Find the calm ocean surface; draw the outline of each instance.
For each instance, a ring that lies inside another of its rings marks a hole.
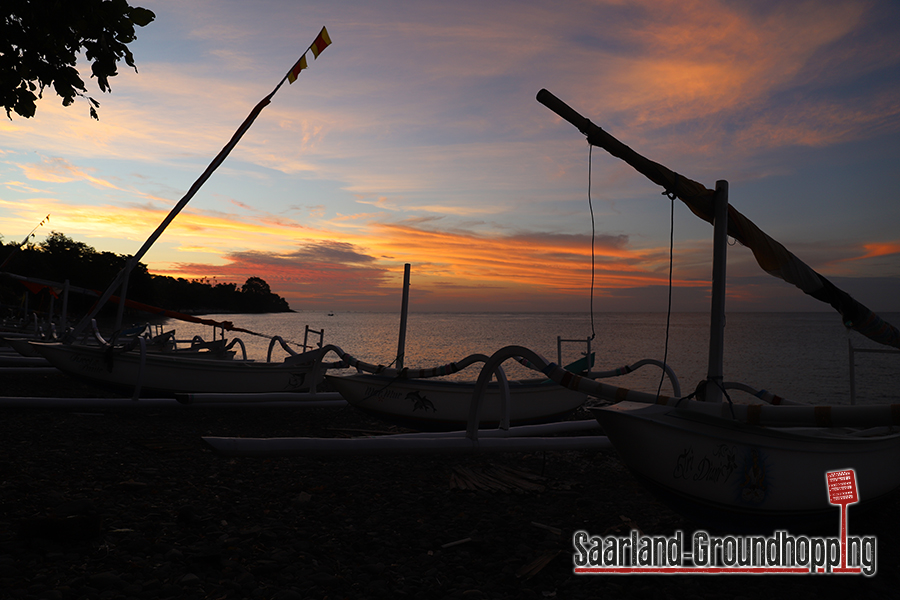
[[[812,403],[849,403],[849,367],[848,334],[836,313],[734,313],[727,316],[725,347],[725,379],[761,388],[793,400]],[[523,345],[556,362],[558,337],[583,340],[591,335],[590,317],[586,314],[460,313],[411,313],[408,318],[405,366],[415,368],[442,365],[474,353],[490,354],[507,345]],[[390,313],[339,312],[331,316],[320,311],[259,315],[211,315],[214,320],[232,320],[236,326],[302,344],[305,326],[324,330],[324,340],[367,362],[390,364],[397,354],[399,315]],[[592,343],[597,356],[595,370],[605,370],[630,364],[644,358],[664,359],[667,316],[663,313],[596,313],[595,320],[596,337]],[[684,394],[693,390],[706,373],[709,317],[706,313],[674,313],[669,330],[668,362],[678,376]],[[857,404],[897,402],[897,385],[900,372],[900,355],[856,354]],[[649,365],[635,372],[606,382],[655,393],[662,371]],[[198,334],[209,340],[210,327],[169,320],[165,328],[175,328],[181,340]],[[269,339],[240,333],[251,359],[265,360]],[[586,347],[582,344],[563,344],[563,365],[577,359]],[[509,361],[504,365],[510,377],[534,376],[531,372]],[[856,347],[877,347],[854,332],[850,337]],[[475,380],[479,371],[471,366],[456,377]],[[900,324],[900,314],[882,314],[890,322]],[[275,347],[272,360],[281,360],[287,353]],[[671,387],[665,382],[662,393],[671,393]]]

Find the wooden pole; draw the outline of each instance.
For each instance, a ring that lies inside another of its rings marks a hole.
[[[63,297],[61,313],[60,326],[61,333],[64,334],[68,325],[67,317],[68,309],[68,302],[70,287],[70,283],[69,279],[65,279],[63,289]]]
[[[130,272],[126,270],[122,283],[119,295],[120,299],[117,309],[115,325],[115,331],[118,332],[122,330],[123,325],[124,311],[126,302],[125,301],[126,298]]]
[[[726,260],[728,241],[727,227],[728,215],[728,181],[721,180],[716,182],[716,191],[714,201],[714,222],[712,284],[709,354],[706,390],[704,400],[712,402],[721,402],[723,395],[723,372],[726,276]]]
[[[409,296],[410,272],[410,264],[404,264],[404,276],[402,297],[400,325],[396,366],[398,370],[403,369],[405,353],[405,344],[407,323]]]
[[[293,67],[282,78],[271,93],[266,96],[253,108],[248,116],[233,135],[231,139],[213,160],[180,201],[171,209],[169,213],[134,256],[132,256],[107,289],[102,294],[94,309],[77,324],[70,336],[72,340],[80,334],[110,298],[114,290],[120,286],[127,275],[137,264],[175,218],[193,197],[205,182],[225,159],[250,127],[261,111],[270,103],[272,98],[293,71]],[[324,26],[318,36],[302,55],[301,59],[323,35],[329,40],[327,45],[331,43]],[[321,47],[315,53],[316,57],[325,47]]]

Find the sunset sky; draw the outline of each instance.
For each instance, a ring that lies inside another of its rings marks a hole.
[[[891,0],[780,1],[722,0],[469,1],[129,0],[157,13],[131,46],[139,73],[122,64],[109,95],[100,92],[82,63],[89,94],[101,102],[99,123],[90,119],[86,99],[67,108],[47,89],[33,119],[0,119],[0,234],[5,242],[19,241],[49,213],[51,221],[36,231],[39,240],[54,230],[103,250],[133,255],[219,151],[257,102],[273,89],[325,24],[333,42],[292,85],[284,85],[230,156],[143,259],[153,273],[237,283],[260,275],[297,310],[398,310],[403,263],[411,263],[413,311],[587,311],[590,280],[591,223],[587,195],[590,174],[596,226],[596,310],[666,310],[670,205],[658,187],[596,147],[591,171],[585,137],[534,99],[544,87],[640,153],[712,188],[720,178],[730,182],[730,200],[739,210],[833,282],[876,311],[900,311],[900,67],[900,4]],[[674,309],[708,311],[711,228],[675,202]],[[729,247],[729,310],[831,310],[757,268],[748,248]]]

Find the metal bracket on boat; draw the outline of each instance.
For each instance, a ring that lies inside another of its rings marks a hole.
[[[699,382],[694,392],[689,395],[679,399],[676,406],[683,401],[696,398],[701,402],[707,402],[713,405],[721,404],[721,401],[713,401],[705,400],[708,396],[706,389],[708,385],[712,384],[720,390],[727,402],[733,419],[737,419],[734,409],[734,403],[727,392],[724,382],[719,379],[711,379],[707,378]]]
[[[339,347],[332,345],[326,345],[316,350],[301,354],[292,351],[292,356],[285,360],[291,360],[294,356],[299,357],[305,354],[316,354],[313,363],[310,374],[311,380],[309,393],[313,396],[317,394],[317,383],[320,379],[320,373],[324,370],[350,367],[351,364],[347,358],[353,359]],[[325,364],[324,359],[328,352],[335,352],[342,360]],[[270,350],[273,343],[275,338],[270,344]]]
[[[309,386],[311,396],[317,394],[317,385],[321,378],[321,374],[323,370],[327,372],[328,369],[346,368],[349,366],[347,362],[343,360],[327,363],[323,362],[325,357],[329,351],[334,351],[340,355],[344,354],[342,350],[335,346],[325,346],[321,348],[299,354],[295,353],[290,357],[286,358],[285,363],[289,362],[299,364],[307,364],[306,357],[311,357],[312,365],[310,372],[311,382]]]
[[[805,403],[790,400],[783,398],[764,389],[758,390],[748,385],[737,382],[723,382],[724,389],[735,389],[747,393],[768,404],[775,405],[805,405]]]
[[[478,377],[470,406],[470,410],[467,424],[466,437],[473,442],[477,442],[480,419],[480,412],[488,383],[495,374],[500,382],[501,400],[501,429],[509,430],[509,385],[501,365],[508,359],[524,358],[535,365],[548,364],[541,356],[526,348],[519,346],[507,346],[494,353],[485,363]]]
[[[900,354],[900,350],[883,348],[860,348],[854,347],[851,336],[849,337],[850,330],[848,327],[849,372],[850,388],[850,404],[855,406],[856,402],[855,359],[855,353],[870,353],[893,354]]]
[[[104,346],[108,346],[111,344],[107,340],[103,338],[99,331],[97,324],[96,319],[92,319],[91,323],[93,334],[99,343]]]
[[[309,337],[310,333],[314,334],[319,336],[319,340],[315,346],[322,349],[324,342],[324,328],[320,330],[315,330],[310,328],[308,324],[305,326],[304,339],[302,346],[304,351],[308,351],[314,347],[309,344]]]
[[[242,341],[238,338],[234,338],[227,345],[224,338],[207,341],[200,336],[196,335],[190,340],[190,350],[197,351],[203,349],[207,349],[211,356],[221,355],[229,350],[236,344],[241,346],[243,359],[246,360],[246,350]]]
[[[631,365],[612,370],[599,372],[592,371],[583,376],[592,379],[596,379],[614,377],[627,374],[647,365],[653,365],[658,366],[663,369],[673,388],[673,394],[677,397],[681,397],[680,383],[672,368],[664,362],[653,359],[643,359]]]
[[[242,359],[247,361],[247,354],[245,346],[243,341],[239,338],[234,338],[225,346],[224,351],[228,351],[236,345],[240,346],[242,353]]]
[[[170,330],[170,331],[157,334],[150,339],[150,345],[158,346],[165,349],[167,345],[171,343],[171,349],[173,350],[177,349],[177,341],[175,338],[175,330]]]
[[[281,346],[282,348],[292,356],[299,354],[288,346],[281,336],[276,335],[271,338],[268,348],[267,357],[267,362],[271,362],[272,351],[275,344],[277,341]]]

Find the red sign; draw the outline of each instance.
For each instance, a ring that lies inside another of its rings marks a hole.
[[[856,484],[855,475],[855,471],[851,469],[837,471],[827,472],[826,475],[829,497],[829,503],[836,505],[845,505],[859,502]]]

